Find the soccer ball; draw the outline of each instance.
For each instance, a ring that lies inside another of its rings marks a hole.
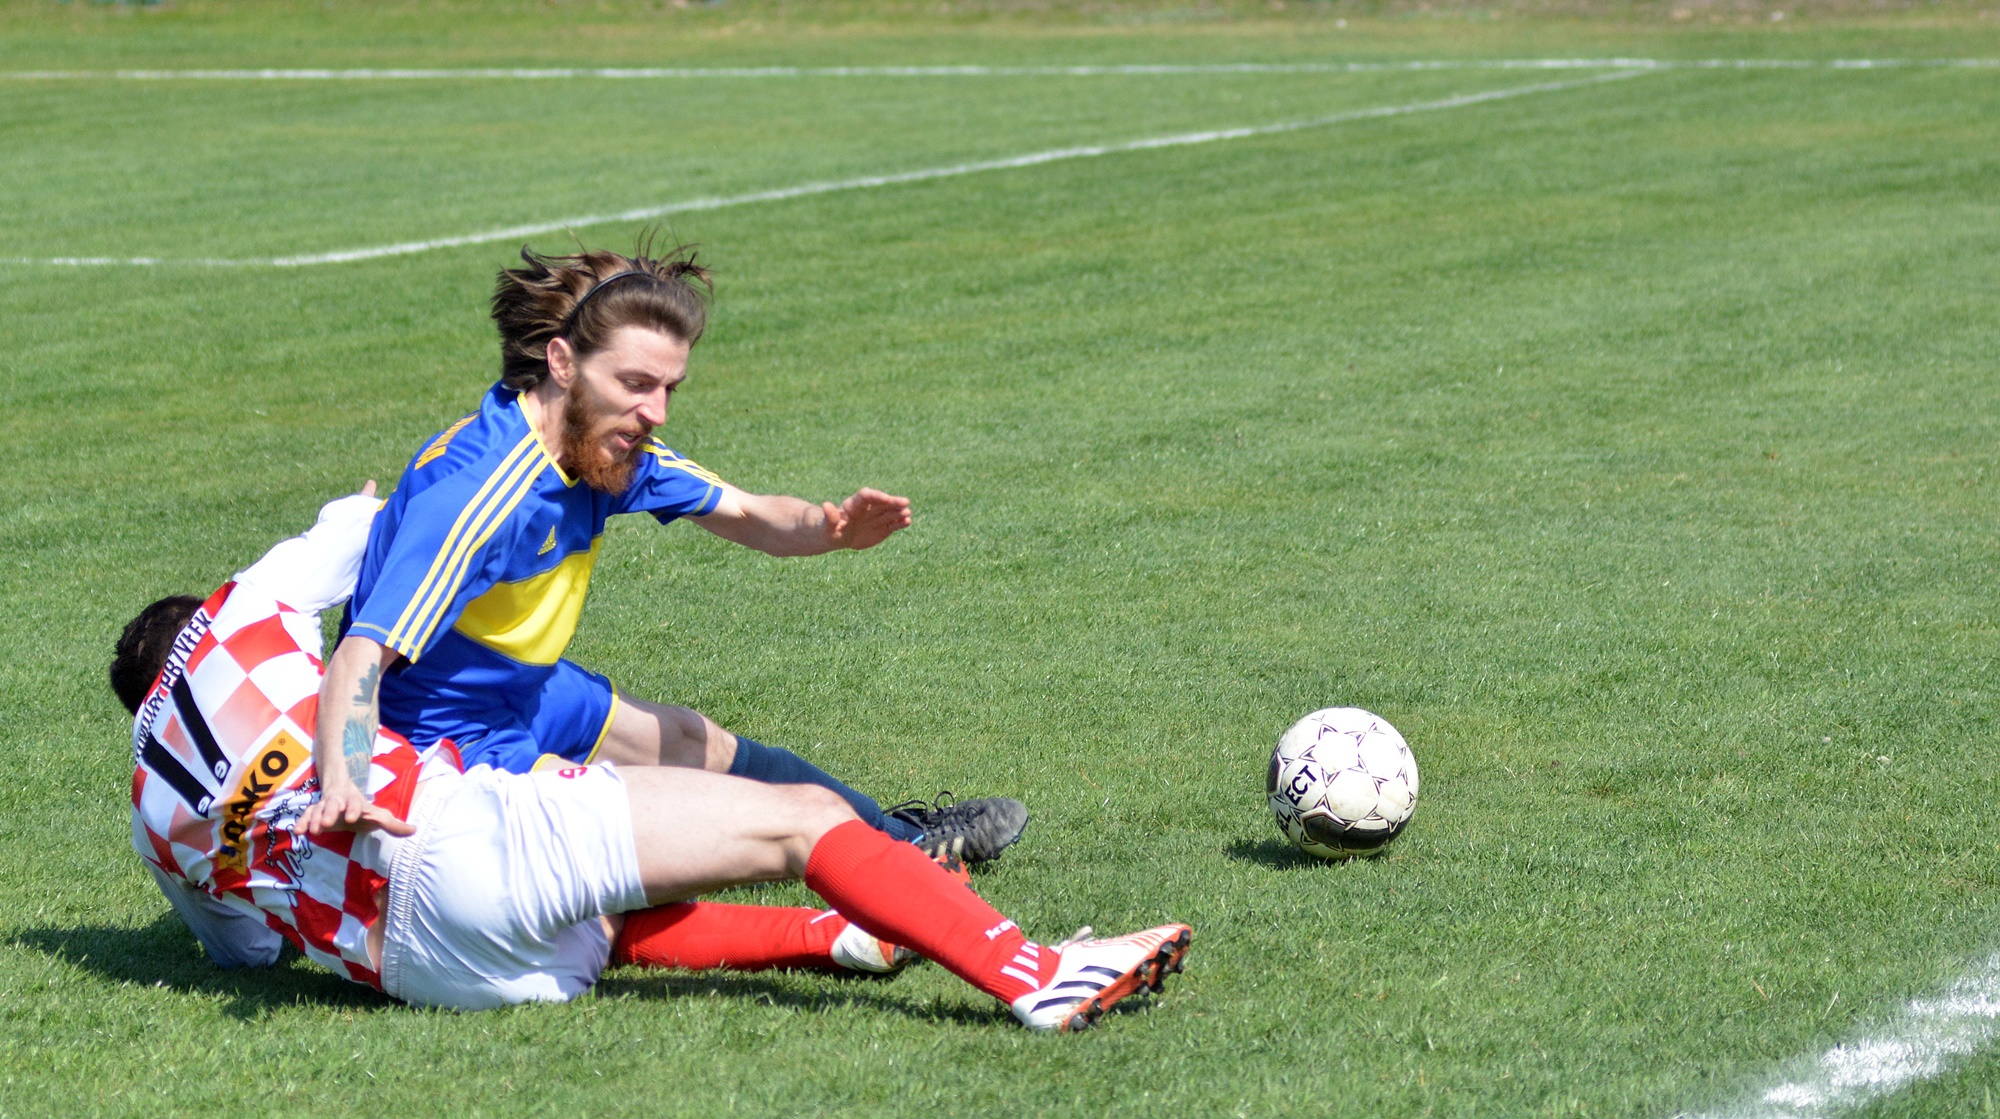
[[[1270,806],[1282,831],[1302,850],[1319,858],[1338,859],[1377,852],[1405,828],[1413,813],[1420,783],[1415,758],[1399,732],[1384,719],[1360,708],[1328,708],[1305,716],[1282,736],[1272,756],[1266,783]]]

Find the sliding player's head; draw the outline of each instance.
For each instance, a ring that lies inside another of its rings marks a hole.
[[[705,329],[709,279],[686,245],[656,258],[643,246],[633,255],[599,251],[552,258],[522,250],[525,267],[501,270],[492,301],[492,314],[501,335],[503,383],[517,391],[542,393],[548,402],[561,404],[563,422],[560,466],[596,489],[613,493],[624,490],[648,434],[665,420],[672,391],[686,377],[689,351]]]
[[[117,642],[110,670],[110,684],[121,702],[134,714],[164,667],[175,640],[200,606],[202,600],[191,596],[173,596],[151,603],[127,624]]]

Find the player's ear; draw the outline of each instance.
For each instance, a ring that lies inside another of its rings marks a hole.
[[[567,391],[573,384],[577,371],[576,353],[567,338],[556,336],[546,344],[546,358],[550,377],[560,389]]]

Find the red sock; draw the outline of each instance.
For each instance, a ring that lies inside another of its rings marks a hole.
[[[842,970],[831,958],[830,947],[849,922],[834,911],[805,908],[682,902],[628,913],[612,954],[612,963],[696,970],[723,968],[748,972],[773,968],[808,968]]]
[[[813,849],[804,876],[807,885],[856,924],[876,937],[910,948],[1006,1003],[1045,984],[1044,975],[1053,973],[1058,953],[1025,939],[1016,926],[916,848],[857,821],[850,821],[827,832]]]

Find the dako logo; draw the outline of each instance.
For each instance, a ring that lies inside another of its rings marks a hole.
[[[309,750],[286,731],[281,730],[257,752],[249,764],[245,766],[235,787],[224,802],[221,813],[220,844],[216,860],[217,866],[247,873],[251,845],[258,813],[274,793],[308,760]]]

